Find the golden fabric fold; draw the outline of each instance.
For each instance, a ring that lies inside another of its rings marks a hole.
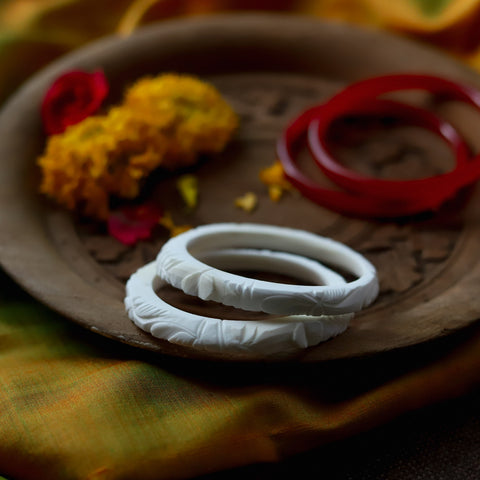
[[[0,471],[5,475],[27,480],[40,478],[59,479],[181,479],[252,463],[278,461],[290,455],[364,431],[389,420],[404,412],[465,393],[477,382],[480,363],[478,336],[440,360],[424,359],[416,370],[408,361],[400,369],[388,361],[376,366],[368,362],[353,368],[342,366],[218,365],[153,357],[84,331],[36,304],[9,304],[0,308]],[[369,376],[365,382],[351,381],[357,375]],[[390,373],[384,370],[393,365]]]

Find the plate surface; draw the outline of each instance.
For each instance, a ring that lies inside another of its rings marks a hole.
[[[467,68],[433,50],[387,34],[297,17],[237,14],[167,22],[144,29],[128,38],[108,38],[68,55],[33,77],[6,105],[0,117],[0,264],[31,294],[70,319],[95,332],[132,345],[170,355],[223,360],[248,360],[199,352],[159,341],[135,327],[125,315],[123,303],[124,281],[133,270],[154,258],[167,235],[163,232],[133,248],[123,247],[94,227],[74,221],[72,216],[47,203],[36,192],[39,176],[34,164],[44,145],[38,108],[47,87],[59,74],[71,69],[103,69],[113,87],[110,102],[117,101],[126,85],[142,75],[173,71],[196,74],[216,84],[242,118],[239,134],[223,154],[202,162],[191,171],[199,177],[200,201],[194,212],[185,212],[174,186],[174,178],[158,177],[151,194],[172,214],[176,222],[194,225],[226,221],[241,221],[287,225],[334,238],[365,254],[379,269],[381,294],[374,306],[357,315],[346,334],[296,355],[295,361],[313,362],[371,354],[428,341],[473,323],[480,316],[478,237],[480,206],[478,190],[470,191],[435,215],[397,223],[368,221],[343,217],[309,202],[294,192],[287,193],[279,203],[272,203],[258,177],[259,170],[275,161],[275,140],[288,121],[307,106],[317,103],[349,82],[380,73],[406,71],[434,73],[479,86],[480,78]],[[372,169],[382,175],[435,173],[450,163],[449,151],[429,134],[403,129],[380,133],[369,142],[360,143],[353,137],[351,124],[339,132],[354,142],[342,153],[347,161],[354,159],[358,168]],[[452,104],[442,110],[478,149],[474,126],[478,119],[468,110]],[[174,292],[164,292],[171,301],[191,310],[238,317],[238,313],[213,305],[206,306]],[[234,199],[250,190],[258,194],[259,206],[252,214],[234,208]],[[364,122],[354,131],[365,129]]]

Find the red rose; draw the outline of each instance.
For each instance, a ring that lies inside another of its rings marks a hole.
[[[75,124],[96,112],[98,110],[108,93],[108,84],[105,75],[100,71],[89,73],[81,71],[71,71],[57,78],[45,95],[41,108],[41,114],[45,130],[47,134],[56,134],[61,133],[65,130],[67,126]]]
[[[153,228],[157,225],[163,213],[161,209],[155,205],[150,203],[136,206],[125,206],[118,210],[110,214],[107,224],[109,234],[125,245],[133,245],[140,240],[145,240],[151,237]]]

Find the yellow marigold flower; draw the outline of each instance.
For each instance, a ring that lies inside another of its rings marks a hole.
[[[141,79],[126,93],[124,104],[111,108],[106,115],[91,116],[80,122],[67,128],[63,133],[49,137],[44,154],[37,160],[43,174],[40,190],[67,208],[98,219],[106,219],[109,214],[110,197],[134,198],[138,195],[142,180],[158,167],[175,168],[192,164],[201,153],[214,153],[222,150],[236,128],[238,123],[236,115],[213,87],[191,77],[170,75]]]
[[[44,155],[37,161],[43,172],[40,190],[68,209],[77,210],[88,216],[104,219],[109,215],[109,196],[114,195],[126,198],[134,198],[139,192],[139,181],[160,165],[166,149],[167,139],[155,125],[147,124],[134,111],[121,107],[115,107],[106,116],[92,116],[75,125],[68,127],[64,133],[49,137]]]
[[[147,117],[161,115],[171,115],[171,119],[169,135],[169,146],[164,159],[164,165],[169,166],[187,165],[194,162],[198,154],[205,153],[214,153],[223,150],[238,125],[238,118],[231,108],[214,87],[193,77],[184,75],[165,74],[154,78],[148,77],[139,80],[127,91],[124,102],[126,106],[140,112]]]

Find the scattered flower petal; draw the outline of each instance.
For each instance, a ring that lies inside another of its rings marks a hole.
[[[260,180],[268,187],[269,196],[272,201],[278,202],[282,196],[285,190],[291,190],[292,186],[285,177],[283,168],[281,163],[277,160],[272,165],[261,170],[259,176]]]
[[[169,231],[171,238],[191,229],[191,225],[186,224],[182,225],[177,225],[174,223],[170,212],[165,212],[165,214],[159,219],[158,223]]]
[[[248,212],[252,212],[257,206],[258,202],[258,198],[256,194],[252,192],[248,192],[243,195],[235,199],[235,206],[244,210]]]
[[[151,237],[153,229],[159,222],[162,216],[162,210],[154,204],[145,204],[136,206],[125,206],[111,213],[107,222],[108,230],[109,234],[125,245],[133,245],[140,240],[146,240]]]
[[[280,185],[269,185],[268,190],[269,196],[272,201],[277,202],[280,200],[283,194],[284,190]]]
[[[194,175],[188,174],[179,177],[177,181],[177,188],[180,194],[186,205],[190,210],[196,207],[198,200],[198,180]]]

